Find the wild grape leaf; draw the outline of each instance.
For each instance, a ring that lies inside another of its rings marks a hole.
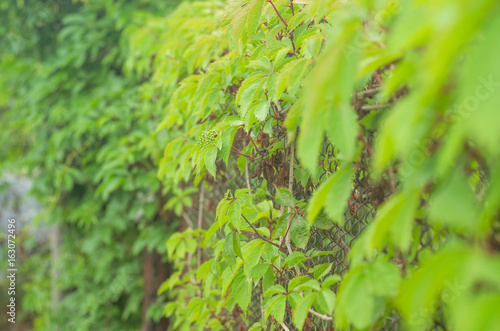
[[[227,263],[233,268],[236,264],[236,258],[234,250],[233,238],[233,234],[232,233],[228,233],[225,240],[224,245],[224,257]]]
[[[251,279],[247,279],[243,271],[241,269],[234,278],[233,282],[231,286],[233,295],[236,301],[243,311],[246,311],[251,301],[252,283]]]
[[[249,248],[244,257],[244,270],[246,275],[248,276],[255,266],[259,263],[260,259],[264,246],[260,243],[258,244],[253,246]]]
[[[215,163],[217,156],[217,152],[218,150],[216,146],[214,146],[208,150],[205,154],[204,159],[205,166],[209,173],[215,178],[216,176],[216,167]]]
[[[241,223],[241,205],[239,199],[232,201],[229,207],[228,212],[228,216],[229,220],[231,223],[236,229],[240,230],[242,226]]]
[[[291,280],[290,281],[288,285],[288,291],[289,293],[293,291],[295,288],[311,280],[311,278],[310,277],[303,275],[305,276],[299,276],[295,277]]]
[[[249,274],[249,276],[253,278],[255,282],[257,282],[262,278],[269,268],[269,265],[266,263],[260,263],[254,266],[254,267]]]
[[[301,248],[305,248],[309,240],[310,234],[310,225],[304,217],[300,215],[296,215],[291,222],[290,231],[290,235],[292,240],[297,246]]]
[[[296,326],[299,330],[301,330],[303,326],[310,309],[315,299],[316,299],[317,293],[309,293],[298,305],[295,310],[293,314],[293,320]]]
[[[311,173],[315,174],[319,152],[319,148],[323,140],[325,131],[327,132],[333,143],[340,152],[339,158],[350,160],[354,157],[358,130],[357,117],[350,105],[350,100],[358,65],[360,45],[356,44],[358,32],[358,23],[354,21],[346,22],[338,20],[339,25],[334,28],[327,48],[320,57],[306,80],[304,91],[302,95],[304,108],[302,114],[303,118],[298,143],[298,158]],[[358,51],[347,55],[345,50],[346,46],[355,47],[359,46]]]
[[[358,329],[364,329],[370,326],[373,320],[375,309],[375,298],[370,293],[370,285],[364,272],[358,268],[359,269],[352,269],[342,283],[339,291],[338,298],[337,308],[340,314],[344,314],[351,323]]]
[[[328,214],[336,223],[341,224],[343,223],[343,214],[347,204],[347,202],[352,190],[352,177],[354,173],[354,169],[350,168],[345,168],[330,176],[314,193],[308,207],[308,219],[311,224],[313,222],[323,207],[324,207]]]
[[[239,258],[243,259],[241,248],[240,240],[238,232],[233,232],[233,250],[236,257],[241,257]]]
[[[273,317],[277,320],[279,324],[283,323],[286,305],[287,298],[283,295],[279,295],[274,305],[272,312]]]
[[[332,290],[328,289],[325,289],[318,293],[314,305],[318,310],[320,312],[324,314],[331,315],[332,315],[335,305],[335,294]]]
[[[282,293],[286,293],[286,291],[282,286],[278,284],[279,285],[275,285],[266,290],[263,295],[265,297],[275,294]]]
[[[306,73],[308,68],[311,61],[308,59],[301,58],[303,59],[297,59],[287,63],[281,70],[277,80],[277,97],[280,98],[284,91],[288,88],[294,88],[299,85]]]
[[[296,201],[289,190],[285,188],[277,188],[275,197],[276,201],[277,204],[288,207],[292,207],[294,206]]]

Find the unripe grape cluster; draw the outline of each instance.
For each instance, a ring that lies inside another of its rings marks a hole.
[[[198,139],[198,143],[202,148],[205,146],[214,142],[217,136],[217,133],[213,130],[207,130],[209,131],[202,132],[199,138]]]

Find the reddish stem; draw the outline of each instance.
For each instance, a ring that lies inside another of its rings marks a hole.
[[[257,236],[261,239],[279,248],[279,245],[271,241],[259,234],[257,230],[248,220],[242,213],[241,215],[254,231]]]
[[[243,153],[234,147],[232,146],[231,148],[234,153],[241,155],[247,158],[252,161],[254,161],[254,158],[253,157]]]
[[[267,0],[267,2],[269,2],[271,4],[275,11],[278,16],[284,24],[287,30],[288,30],[288,26],[286,22],[281,15],[272,1],[273,0]]]

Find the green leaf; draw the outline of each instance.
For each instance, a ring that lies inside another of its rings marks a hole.
[[[381,206],[374,221],[366,231],[366,243],[365,247],[369,255],[372,254],[374,249],[380,249],[385,246],[388,242],[393,242],[401,248],[405,249],[409,246],[411,239],[413,222],[416,210],[418,206],[419,196],[418,191],[412,191],[408,190],[394,195]]]
[[[233,30],[233,34],[236,41],[241,41],[244,46],[248,40],[248,35],[246,25],[247,18],[249,11],[250,7],[247,1],[231,1],[227,3],[229,7],[233,3],[237,3],[239,7],[235,7],[231,8],[234,13],[232,18],[231,23]]]
[[[307,276],[297,276],[290,281],[288,285],[288,291],[289,293],[293,291],[296,287],[300,285],[310,281],[312,279]]]
[[[217,138],[216,138],[214,143],[215,145],[218,149],[219,150],[223,149],[222,148],[223,143],[222,139],[222,135],[218,135]]]
[[[182,239],[182,235],[180,233],[176,233],[172,235],[166,243],[167,251],[170,260],[171,259],[172,259],[174,253],[177,246],[178,246]]]
[[[288,300],[292,308],[293,309],[295,310],[300,302],[302,302],[303,298],[300,293],[296,292],[292,292],[294,293],[289,293],[287,297],[288,297]]]
[[[205,166],[209,173],[215,178],[216,176],[216,167],[215,163],[217,156],[218,148],[215,146],[211,148],[205,153],[204,158]]]
[[[172,316],[177,306],[174,302],[169,302],[165,307],[163,311],[163,314],[168,317]]]
[[[260,263],[255,266],[252,269],[249,274],[250,278],[251,276],[255,282],[258,282],[266,273],[269,268],[269,265],[266,263]]]
[[[277,96],[279,99],[285,90],[285,89],[294,90],[300,83],[305,75],[310,63],[309,59],[301,58],[303,59],[297,59],[287,63],[281,70],[277,80]]]
[[[265,74],[255,74],[250,76],[244,80],[239,89],[236,98],[236,102],[239,106],[238,113],[242,119],[246,118],[247,113],[249,109],[250,105],[255,98],[257,91],[261,88],[265,81]]]
[[[276,227],[274,231],[273,232],[273,238],[277,238],[284,234],[287,228],[288,222],[289,217],[290,219],[290,215],[289,213],[285,213],[283,216],[279,217],[276,223]]]
[[[232,128],[227,129],[222,132],[221,137],[222,143],[221,156],[226,166],[228,162],[231,149],[237,128],[236,127],[232,127]]]
[[[323,35],[312,35],[312,36],[305,39],[306,47],[307,51],[311,57],[316,58],[318,55],[321,49],[322,44],[324,39]]]
[[[488,231],[491,225],[491,222],[494,222],[496,213],[500,208],[500,162],[496,162],[496,165],[492,166],[492,175],[490,181],[490,186],[487,191],[485,198],[485,203],[481,215],[481,221],[479,225],[480,231],[483,232]]]
[[[335,284],[341,280],[341,277],[338,275],[330,275],[323,280],[322,287],[324,289],[330,288],[331,286]]]
[[[312,226],[321,229],[328,230],[334,227],[334,223],[327,217],[325,213],[320,213],[314,220],[312,223]]]
[[[247,32],[250,39],[256,32],[260,21],[262,8],[265,1],[266,0],[253,0],[255,1],[250,1],[249,8],[249,12],[247,18]]]
[[[294,312],[293,317],[293,321],[298,329],[301,330],[303,326],[308,314],[309,314],[309,310],[311,307],[315,299],[316,299],[317,293],[310,293],[300,302]]]
[[[459,296],[467,288],[467,284],[473,285],[475,281],[474,279],[481,272],[477,267],[481,265],[485,266],[482,254],[476,254],[462,243],[452,242],[443,247],[435,254],[423,256],[421,259],[420,267],[416,270],[403,281],[399,289],[400,291],[395,303],[402,314],[406,319],[416,320],[414,312],[418,313],[418,319],[430,319],[438,305],[437,303],[443,290],[447,287],[452,287],[455,297]],[[496,259],[496,269],[498,270],[499,263]],[[485,259],[492,261],[491,256]],[[494,278],[498,279],[497,275]]]
[[[272,269],[273,268],[268,268],[266,272],[263,277],[262,282],[262,289],[264,293],[270,288],[274,285],[275,277],[274,273]]]
[[[211,271],[213,274],[217,274],[220,269],[219,267],[219,263],[222,259],[223,254],[222,250],[218,250],[214,255],[214,260],[211,265]],[[229,269],[228,267],[227,269]]]
[[[204,244],[206,244],[222,226],[228,221],[228,217],[224,216],[225,217],[219,218],[219,221],[213,223],[211,227],[206,231],[205,235]],[[226,209],[227,211],[227,206],[229,205],[226,205]]]
[[[323,264],[320,264],[314,267],[314,271],[313,276],[314,274],[314,279],[318,280],[319,279],[325,276],[329,273],[333,266],[333,264],[331,263],[327,263]]]
[[[243,259],[242,253],[241,250],[239,234],[237,232],[233,232],[233,248],[234,254],[242,259]]]
[[[469,232],[477,230],[477,225],[476,221],[478,217],[478,208],[475,196],[465,178],[455,171],[447,181],[441,184],[432,195],[429,204],[429,220],[434,224],[447,225],[457,229]]]
[[[350,271],[342,283],[338,295],[338,301],[336,307],[339,311],[336,315],[345,313],[346,316],[351,323],[358,329],[365,329],[371,325],[374,317],[375,309],[375,298],[370,294],[370,286],[365,274],[366,273],[360,271],[358,267]]]
[[[467,133],[467,136],[471,136],[479,148],[486,154],[499,155],[498,148],[498,141],[500,141],[500,128],[499,121],[491,119],[497,118],[498,105],[500,104],[500,69],[497,64],[497,60],[500,55],[500,46],[498,42],[498,33],[500,26],[500,19],[497,14],[494,18],[484,21],[484,27],[480,33],[481,39],[478,44],[468,55],[459,78],[460,83],[457,112],[460,115],[463,126]],[[462,41],[462,38],[457,38],[456,42]],[[471,28],[476,24],[471,22]],[[462,24],[458,26],[465,28]]]
[[[283,323],[286,305],[286,296],[282,295],[279,295],[277,300],[276,301],[272,310],[272,314],[278,323]]]
[[[198,269],[197,271],[196,280],[199,281],[202,279],[205,279],[208,273],[211,269],[212,263],[214,259],[210,259],[202,264]]]
[[[255,70],[260,70],[266,73],[266,74],[271,73],[273,68],[271,63],[268,58],[264,56],[264,57],[259,58],[250,62],[248,66],[248,68]]]
[[[327,48],[320,57],[307,79],[302,97],[304,108],[302,113],[303,117],[298,143],[298,158],[313,175],[316,170],[320,147],[326,130],[335,147],[340,150],[339,159],[352,160],[354,156],[356,147],[356,139],[358,132],[357,115],[351,107],[350,100],[359,61],[359,56],[362,46],[357,43],[359,32],[359,22],[353,16],[350,21],[336,20]],[[353,47],[358,51],[346,54],[346,47]]]
[[[308,281],[295,287],[294,290],[295,291],[304,291],[309,290],[320,291],[321,289],[319,284],[318,281],[312,279]]]
[[[236,258],[234,250],[233,235],[232,233],[228,233],[225,240],[224,247],[224,252],[223,250],[225,260],[233,269],[236,264]]]
[[[308,220],[311,224],[315,219],[323,207],[324,207],[330,217],[339,224],[343,224],[343,214],[352,190],[352,178],[354,174],[354,169],[350,168],[345,168],[330,176],[314,193],[308,207]]]
[[[354,169],[347,168],[338,172],[334,175],[335,179],[334,178],[335,183],[334,183],[332,188],[329,192],[327,198],[327,202],[324,208],[325,208],[326,213],[330,216],[332,220],[338,224],[343,224],[343,216],[344,212],[347,207],[347,203],[350,196],[351,196],[353,175],[354,175]]]
[[[270,108],[269,102],[263,100],[261,101],[260,101],[255,105],[254,114],[257,120],[261,121],[265,121],[269,114],[269,106]]]
[[[258,244],[251,247],[248,250],[245,254],[244,259],[244,266],[245,274],[248,276],[255,266],[259,263],[261,254],[264,248],[264,246],[261,241]]]
[[[251,301],[251,294],[252,284],[251,280],[247,279],[241,269],[234,278],[233,282],[231,286],[233,295],[236,301],[243,311],[246,311]]]
[[[307,259],[307,258],[304,253],[297,251],[295,252],[293,252],[284,259],[283,266],[286,267],[292,267],[303,261]]]
[[[293,242],[299,247],[303,249],[305,248],[309,240],[310,234],[310,226],[306,219],[300,215],[296,215],[291,221],[290,232],[290,236]]]
[[[379,258],[373,263],[368,265],[366,269],[366,274],[371,286],[372,291],[371,292],[379,296],[394,298],[398,294],[399,288],[401,281],[401,277],[398,268],[393,264],[385,261]]]
[[[263,329],[260,322],[256,322],[258,323],[254,323],[248,330],[249,331],[259,331],[263,330]]]
[[[239,200],[233,200],[230,205],[228,211],[228,216],[229,220],[234,227],[239,230],[241,230],[242,226],[241,221],[241,205]]]
[[[459,331],[478,330],[488,330],[492,331],[500,329],[500,317],[496,309],[500,304],[500,295],[497,293],[481,293],[476,295],[470,295],[459,297],[453,305],[453,313],[452,315],[454,320],[452,326],[453,330]]]
[[[221,277],[222,279],[222,296],[224,296],[232,283],[233,280],[237,273],[241,267],[243,261],[240,261],[233,270],[230,268],[225,268],[223,272]]]
[[[318,293],[314,305],[320,313],[326,314],[328,315],[332,315],[335,307],[335,294],[332,290],[328,289],[325,289]]]
[[[272,295],[280,293],[286,293],[286,291],[282,286],[278,284],[271,287],[264,292],[263,296],[266,297],[270,295]]]
[[[245,173],[245,169],[248,161],[247,158],[241,155],[237,158],[237,162],[236,162],[238,170],[239,170],[241,175],[243,175]]]
[[[294,29],[298,26],[306,19],[307,15],[304,11],[299,11],[301,12],[296,13],[291,19],[289,23],[288,30],[291,31],[296,30]]]
[[[294,207],[296,202],[291,193],[288,189],[284,188],[276,188],[276,194],[275,198],[277,204],[288,207]]]

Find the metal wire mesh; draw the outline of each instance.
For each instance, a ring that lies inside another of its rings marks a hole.
[[[342,225],[331,223],[331,227],[324,229],[313,227],[306,251],[312,249],[331,252],[330,254],[317,256],[307,260],[307,266],[310,268],[316,265],[327,263],[332,264],[330,274],[344,275],[349,267],[348,255],[357,238],[361,235],[373,218],[375,211],[371,200],[373,187],[370,186],[369,176],[364,169],[359,169],[355,177],[353,193],[349,200],[348,205],[344,213],[344,221]],[[309,314],[304,325],[304,330],[334,330],[333,321],[326,321]],[[398,318],[396,315],[388,317],[384,324],[383,330],[398,330]],[[291,330],[296,330],[292,322],[292,310],[288,303],[284,323]],[[290,279],[296,276],[292,270],[287,276],[280,280],[282,286],[286,287]],[[260,320],[261,315],[257,313],[250,316],[249,321],[254,322]],[[251,305],[259,306],[262,303],[255,297]],[[250,309],[254,312],[259,312],[255,309]],[[336,167],[336,165],[331,165],[331,167]]]
[[[343,224],[332,223],[328,226],[312,227],[309,242],[304,252],[311,250],[326,251],[330,254],[316,256],[304,261],[308,269],[318,265],[327,263],[333,265],[328,274],[345,275],[349,268],[349,261],[348,256],[353,246],[374,218],[377,208],[392,194],[397,191],[398,184],[394,179],[394,174],[389,171],[381,178],[375,181],[370,178],[370,173],[366,165],[369,161],[373,134],[368,132],[368,136],[364,142],[366,147],[361,155],[361,159],[353,181],[353,189],[343,216]],[[264,314],[262,284],[258,283],[254,288],[246,316],[241,312],[234,318],[223,312],[228,320],[232,320],[232,325],[237,326],[237,330],[246,330],[253,324],[263,320]],[[324,173],[321,177],[328,173],[334,173],[339,166],[336,160],[334,146],[325,139],[324,148],[321,155]],[[417,263],[419,252],[425,247],[432,246],[433,240],[430,228],[424,221],[417,220],[417,224],[420,228],[421,232],[419,249],[413,261],[404,261],[410,264]],[[324,320],[309,314],[304,325],[303,330],[334,330],[334,322]],[[403,330],[403,324],[397,313],[393,311],[385,317],[378,325],[377,330]],[[313,192],[317,189],[310,180],[305,186],[295,180],[293,193],[297,199],[309,200]],[[280,284],[286,289],[291,279],[298,276],[296,269],[292,268],[281,274],[276,275],[275,283]],[[289,330],[297,330],[292,321],[293,310],[287,301],[284,323]],[[229,170],[226,174],[234,187],[244,187],[247,183],[242,176],[234,176]],[[221,198],[228,187],[229,181],[223,184],[214,183],[213,192],[214,199]],[[267,319],[267,326],[274,324],[279,330],[283,327],[269,315]],[[438,316],[432,325],[431,330],[441,330]],[[273,185],[268,185],[268,190],[273,193],[274,189]],[[338,284],[331,288],[337,293]],[[301,250],[296,247],[292,244],[292,250]],[[285,178],[285,183],[290,179]],[[326,179],[320,178],[321,182]]]

